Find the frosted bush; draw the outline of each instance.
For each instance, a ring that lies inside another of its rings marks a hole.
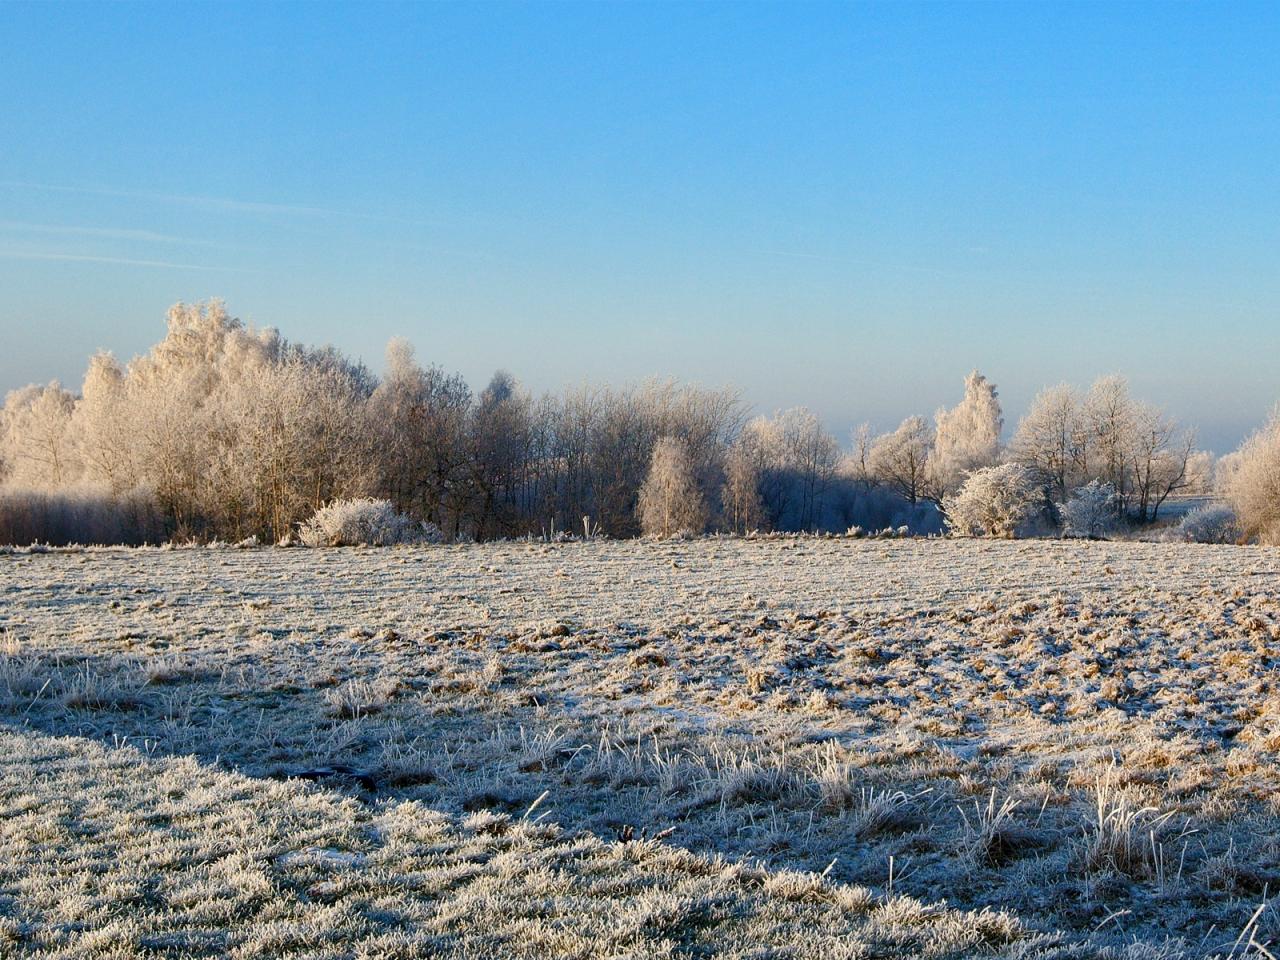
[[[312,547],[369,545],[376,546],[441,541],[440,530],[431,523],[418,522],[403,514],[398,513],[390,501],[366,498],[335,501],[317,511],[311,519],[300,525],[299,538],[304,545]]]
[[[1199,543],[1222,544],[1236,543],[1243,537],[1239,521],[1233,509],[1229,505],[1204,505],[1187,513],[1170,532],[1171,540]]]
[[[944,502],[947,523],[952,533],[962,536],[989,536],[1012,537],[1019,526],[1031,516],[1039,494],[1030,472],[1020,463],[1009,463],[972,472],[957,494]]]
[[[1118,499],[1114,486],[1110,483],[1094,480],[1076,489],[1070,500],[1058,506],[1063,523],[1063,534],[1069,537],[1100,538],[1114,531],[1119,523]]]

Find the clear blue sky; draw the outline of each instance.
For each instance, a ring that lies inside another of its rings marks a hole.
[[[478,387],[501,365],[537,391],[587,379],[620,382],[657,374],[741,386],[760,411],[806,403],[840,435],[864,418],[882,427],[956,399],[964,372],[978,366],[1000,386],[1011,424],[1041,385],[1122,371],[1139,394],[1198,424],[1206,446],[1229,449],[1280,397],[1280,7],[1271,4],[794,4],[264,5],[0,4],[0,390],[56,377],[78,385],[89,352],[104,347],[127,359],[160,337],[168,303],[221,295],[235,314],[304,342],[332,343],[378,368],[389,336],[408,335],[422,358],[462,372]]]

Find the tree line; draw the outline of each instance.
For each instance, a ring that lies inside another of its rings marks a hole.
[[[249,329],[216,301],[171,307],[165,337],[146,354],[124,365],[105,352],[92,357],[78,394],[53,383],[12,391],[0,413],[0,538],[11,541],[288,540],[302,522],[335,500],[369,496],[389,500],[405,515],[434,524],[446,539],[540,536],[583,531],[623,538],[656,528],[737,531],[908,527],[920,533],[942,530],[942,510],[974,471],[1012,460],[1028,468],[1042,491],[1046,525],[1075,488],[1096,480],[1114,487],[1116,510],[1136,523],[1152,522],[1169,496],[1208,485],[1214,461],[1196,449],[1193,435],[1156,408],[1134,400],[1120,377],[1103,378],[1085,393],[1062,385],[1041,392],[1005,447],[1001,441],[1004,421],[996,387],[978,372],[967,377],[961,402],[930,419],[914,415],[881,437],[862,426],[845,450],[804,407],[752,418],[739,392],[657,380],[626,388],[590,385],[535,397],[501,370],[476,394],[462,377],[418,361],[406,340],[392,340],[381,378],[334,350],[290,343],[273,330]]]

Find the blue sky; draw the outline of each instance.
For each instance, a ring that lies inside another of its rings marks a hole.
[[[977,366],[1000,386],[1010,426],[1041,385],[1122,371],[1140,394],[1199,426],[1204,444],[1225,451],[1280,401],[1280,4],[790,4],[162,5],[7,4],[0,18],[0,390],[52,378],[78,384],[88,353],[104,347],[127,359],[161,337],[168,303],[221,295],[235,315],[306,342],[331,343],[379,368],[386,339],[405,334],[424,359],[464,373],[477,387],[502,366],[535,390],[659,374],[740,387],[760,411],[804,403],[842,437],[863,418],[883,428],[957,398],[964,373]]]

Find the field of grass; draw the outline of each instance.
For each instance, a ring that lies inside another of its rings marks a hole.
[[[362,550],[201,549],[8,552],[0,566],[0,955],[99,956],[703,956],[1075,956],[1186,957],[1259,955],[1280,926],[1269,899],[1280,887],[1280,699],[1274,674],[1280,642],[1280,551],[1170,544],[775,538],[668,542],[511,543]]]

